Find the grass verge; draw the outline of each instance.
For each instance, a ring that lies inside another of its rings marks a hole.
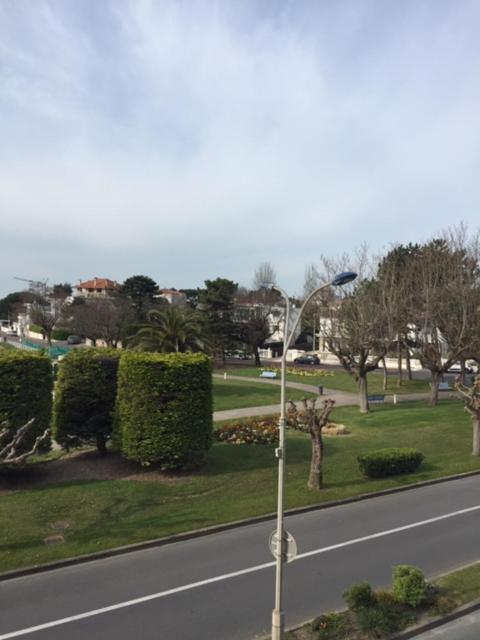
[[[276,507],[277,462],[274,456],[274,446],[232,445],[217,442],[211,449],[206,466],[199,472],[189,475],[166,476],[149,471],[136,477],[127,475],[124,479],[88,480],[42,485],[41,480],[21,490],[9,490],[9,476],[0,477],[0,522],[9,523],[0,529],[0,570],[4,571],[65,558],[258,515],[274,512]],[[356,407],[343,407],[333,410],[333,419],[346,425],[350,432],[349,436],[325,439],[324,490],[314,493],[306,487],[311,451],[310,440],[305,434],[289,431],[287,441],[286,509],[316,504],[448,475],[480,469],[480,459],[471,456],[471,424],[460,401],[445,401],[434,409],[421,403],[403,403],[399,405],[377,405],[370,414],[361,415]],[[426,457],[424,464],[415,474],[368,481],[361,476],[356,458],[359,453],[390,446],[411,446],[419,449]],[[52,526],[58,520],[69,524],[63,532],[65,542],[57,546],[47,546],[43,540],[54,532]],[[99,458],[98,465],[106,464]]]
[[[287,380],[294,382],[301,382],[306,384],[317,385],[321,384],[327,388],[354,393],[358,392],[357,382],[345,371],[326,369],[322,369],[318,375],[307,375],[287,373]],[[370,394],[396,394],[422,393],[430,391],[428,381],[415,379],[411,380],[404,379],[401,387],[397,387],[396,375],[390,375],[387,390],[383,391],[383,375],[380,373],[371,373],[368,377],[368,390]],[[258,367],[239,367],[226,370],[228,374],[239,376],[243,376],[249,378],[259,378],[262,368]],[[313,373],[315,369],[310,370],[302,369]]]
[[[276,404],[280,402],[280,390],[279,386],[269,385],[249,381],[225,380],[214,378],[213,383],[214,411],[218,411],[249,407],[256,407]],[[296,401],[306,397],[310,397],[316,394],[294,389],[288,389],[288,398]]]

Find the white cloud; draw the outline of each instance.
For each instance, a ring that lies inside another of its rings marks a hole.
[[[16,256],[23,254],[22,236],[39,238],[27,251],[41,273],[42,261],[56,280],[89,275],[84,256],[97,256],[98,267],[119,278],[142,270],[175,286],[200,284],[202,278],[226,275],[241,280],[264,259],[275,261],[286,285],[300,291],[304,267],[322,252],[347,250],[365,239],[378,246],[394,240],[416,240],[460,218],[476,223],[480,192],[475,179],[478,172],[480,130],[477,120],[479,93],[476,71],[480,46],[473,27],[480,12],[475,2],[400,4],[375,1],[335,3],[267,3],[191,2],[133,0],[100,5],[90,0],[81,4],[43,1],[0,4],[0,235],[14,239]],[[10,260],[2,250],[0,291],[12,289]],[[71,251],[51,251],[60,242],[67,245],[75,237]]]

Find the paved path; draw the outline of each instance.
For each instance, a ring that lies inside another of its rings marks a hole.
[[[256,416],[272,415],[279,412],[280,408],[279,404],[273,404],[256,407],[252,407],[220,411],[214,412],[214,421],[219,421]],[[336,406],[343,406],[358,405],[358,394],[326,388],[324,386],[322,398],[330,398],[335,400]],[[227,380],[233,380],[245,382],[251,381],[255,383],[268,384],[278,386],[280,385],[280,380],[275,380],[232,375],[228,374]],[[413,394],[397,394],[396,399],[397,403],[421,400],[426,401],[430,398],[430,393],[417,393]],[[287,388],[292,388],[306,391],[312,393],[318,393],[318,386],[295,382],[287,381]],[[459,398],[455,392],[440,392],[440,399],[446,399]],[[385,402],[392,404],[394,401],[394,394],[385,394]],[[224,379],[224,374],[214,374],[214,378]],[[300,406],[299,401],[295,405]]]
[[[270,521],[160,547],[78,565],[0,583],[0,640],[27,637],[32,640],[133,640],[250,640],[269,631],[274,587],[274,568],[267,541],[275,523]],[[477,476],[288,517],[285,524],[297,541],[299,554],[294,562],[285,566],[284,583],[286,621],[288,626],[297,625],[323,612],[343,607],[342,591],[356,582],[367,579],[375,587],[391,585],[392,565],[406,563],[420,566],[428,578],[478,560],[478,531],[480,527],[480,480]]]
[[[416,640],[478,640],[480,637],[480,612],[465,615],[457,620],[456,620],[438,628],[417,636],[415,636]]]
[[[277,404],[220,411],[214,412],[213,421],[218,421],[256,416],[270,415],[279,413],[281,404]],[[329,389],[324,388],[323,395],[319,398],[330,398],[335,400],[336,406],[356,405],[358,401],[356,394]],[[236,376],[228,374],[227,380],[232,380],[265,384],[280,386],[280,380],[252,378],[244,376]],[[301,390],[311,393],[318,394],[318,386],[301,383],[287,381],[287,389],[290,388]],[[215,378],[224,379],[223,374],[214,374]],[[294,403],[300,408],[301,402]],[[280,390],[279,392],[279,402],[280,400]]]

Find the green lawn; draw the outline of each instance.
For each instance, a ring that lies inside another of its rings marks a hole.
[[[219,411],[247,407],[252,407],[270,405],[280,402],[280,386],[269,385],[252,381],[246,381],[226,380],[213,378],[214,411]],[[288,399],[297,400],[315,395],[304,391],[292,389],[288,389],[287,393]]]
[[[0,522],[9,523],[0,529],[0,571],[36,564],[243,518],[275,511],[277,462],[273,446],[239,446],[217,443],[212,448],[205,468],[194,475],[171,477],[164,482],[117,480],[65,483],[6,495],[0,498]],[[325,458],[325,488],[320,492],[311,492],[306,486],[310,455],[310,441],[306,435],[296,432],[288,433],[286,496],[286,508],[311,504],[480,468],[480,459],[471,457],[471,423],[459,401],[444,401],[434,409],[419,403],[375,406],[371,414],[361,415],[356,407],[344,407],[334,410],[334,419],[345,424],[351,432],[350,436],[326,439]],[[379,480],[365,480],[360,474],[356,460],[358,453],[387,446],[416,446],[427,456],[424,465],[414,474]],[[53,532],[49,524],[63,519],[71,525],[65,531],[65,544],[47,547],[42,540]]]
[[[345,371],[323,369],[324,375],[307,376],[297,375],[291,373],[287,373],[287,380],[295,382],[300,382],[317,386],[320,384],[327,388],[356,393],[358,390],[355,380]],[[429,388],[428,381],[415,379],[410,381],[405,379],[399,389],[397,386],[397,381],[396,374],[390,374],[386,393],[383,389],[383,375],[379,372],[368,374],[368,391],[372,394],[384,393],[391,394],[397,393],[398,394],[428,392]],[[250,378],[259,378],[262,369],[258,367],[238,367],[227,370],[231,375],[242,376]]]

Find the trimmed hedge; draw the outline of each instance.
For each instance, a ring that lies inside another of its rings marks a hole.
[[[365,476],[372,478],[378,478],[416,471],[420,466],[424,459],[424,455],[416,449],[410,448],[389,448],[375,451],[358,456],[357,459],[361,470]]]
[[[143,465],[158,464],[163,470],[188,469],[197,468],[204,464],[212,439],[212,415],[213,411],[212,392],[211,359],[203,354],[180,353],[170,354],[127,352],[122,356],[119,367],[115,435],[115,442],[125,457]]]
[[[0,423],[7,421],[15,428],[23,426],[28,420],[35,418],[34,425],[24,443],[23,451],[27,451],[32,447],[37,436],[41,435],[50,425],[52,402],[52,389],[53,383],[51,362],[48,356],[36,352],[13,349],[0,349]]]
[[[121,352],[114,349],[82,349],[70,351],[59,364],[53,412],[53,431],[56,441],[64,448],[79,446],[85,443],[95,443],[102,454],[106,452],[105,446],[112,432],[116,393],[118,364]]]

